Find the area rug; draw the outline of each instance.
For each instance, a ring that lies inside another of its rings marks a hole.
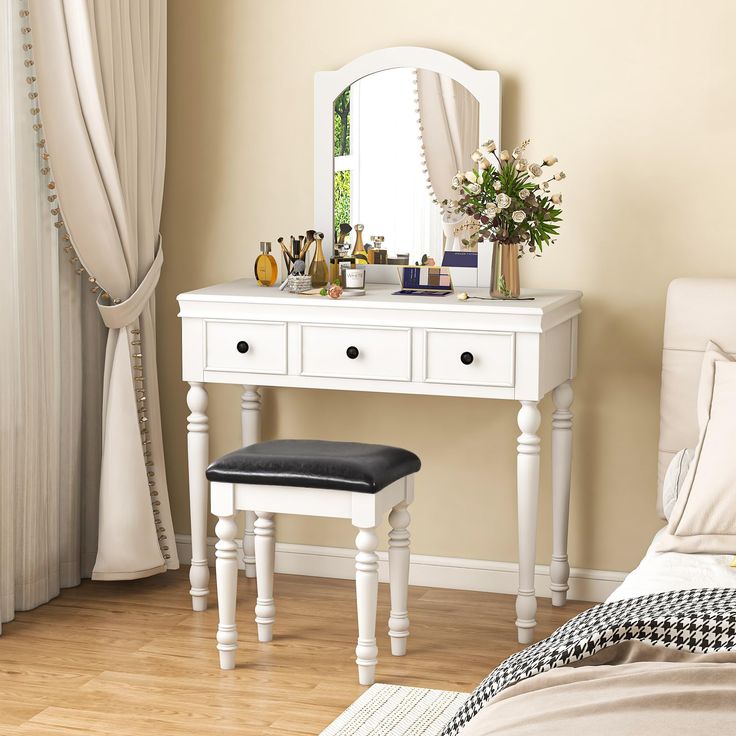
[[[438,736],[444,726],[468,697],[467,693],[380,684],[374,684],[319,735],[322,736]]]

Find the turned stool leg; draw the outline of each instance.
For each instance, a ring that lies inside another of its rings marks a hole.
[[[237,632],[235,623],[238,573],[237,548],[234,540],[237,533],[237,526],[233,516],[221,516],[216,526],[216,532],[218,539],[216,546],[216,574],[219,620],[217,635],[217,648],[220,654],[220,667],[225,670],[234,669],[237,646]]]
[[[257,511],[255,523],[255,563],[257,583],[257,600],[255,608],[256,620],[258,628],[258,638],[260,642],[270,642],[272,638],[272,630],[275,619],[275,605],[273,595],[273,580],[275,561],[275,543],[273,513]]]
[[[376,553],[378,539],[375,527],[372,528],[360,528],[356,538],[356,546],[358,550],[356,557],[356,591],[358,626],[358,637],[356,649],[356,662],[358,667],[360,685],[370,685],[374,683],[378,652],[375,634],[378,582],[378,557]]]
[[[393,656],[402,656],[406,654],[407,640],[409,633],[408,600],[408,584],[410,564],[410,534],[408,530],[410,518],[406,502],[404,502],[394,507],[389,516],[389,522],[392,528],[389,534],[389,563],[391,608],[389,622],[389,635],[391,639],[391,648]]]

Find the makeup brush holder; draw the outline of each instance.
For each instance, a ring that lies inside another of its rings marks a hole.
[[[290,274],[287,279],[287,288],[290,293],[302,293],[308,291],[312,288],[312,280],[310,275],[306,274],[298,275],[300,274]]]

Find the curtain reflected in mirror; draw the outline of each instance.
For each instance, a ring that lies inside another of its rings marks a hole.
[[[402,255],[410,263],[421,263],[424,255],[440,264],[443,248],[462,249],[462,220],[444,221],[440,202],[451,195],[450,182],[455,173],[472,167],[471,154],[479,145],[479,106],[475,97],[451,78],[424,69],[397,68],[368,75],[344,90],[334,103],[334,227],[337,233],[341,224],[363,224],[366,246],[376,236],[380,236],[390,264]]]

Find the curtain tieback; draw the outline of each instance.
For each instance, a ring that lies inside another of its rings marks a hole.
[[[121,329],[136,321],[153,295],[158,283],[163,262],[163,251],[160,233],[159,235],[157,253],[151,266],[136,290],[126,299],[118,304],[102,304],[99,297],[97,304],[104,323],[110,329]]]

